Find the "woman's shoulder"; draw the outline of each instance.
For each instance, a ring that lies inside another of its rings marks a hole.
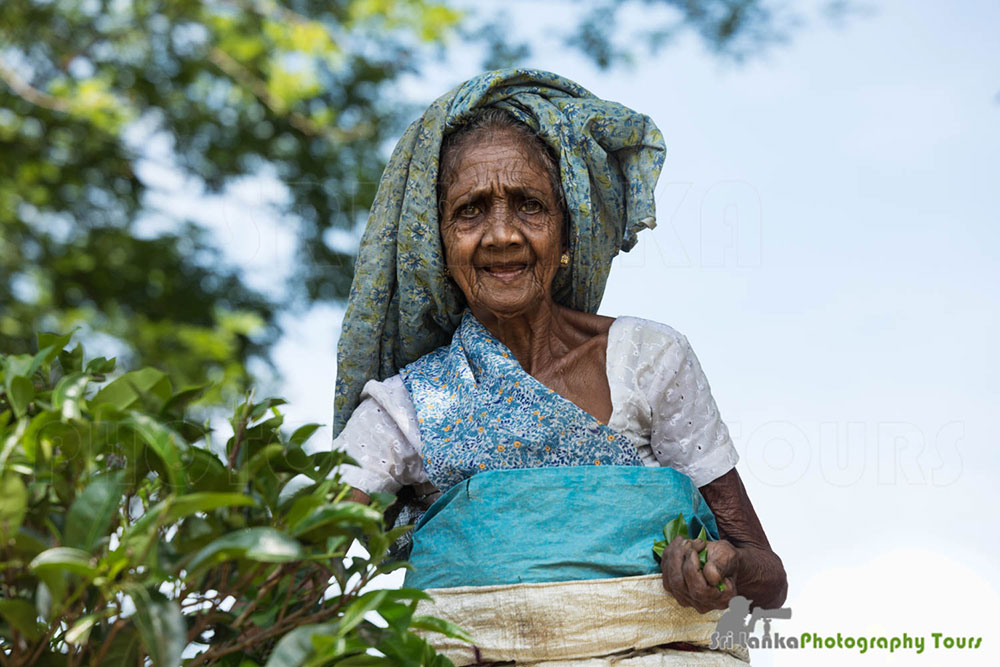
[[[609,349],[612,344],[633,344],[638,346],[647,353],[662,353],[663,346],[676,346],[680,349],[687,348],[689,345],[686,337],[674,328],[666,324],[634,316],[620,316],[615,319],[609,330]]]
[[[669,325],[638,317],[625,316],[616,318],[609,332],[607,351],[607,375],[613,394],[622,398],[626,394],[654,403],[661,400],[666,395],[668,386],[696,363],[694,354],[685,336]]]

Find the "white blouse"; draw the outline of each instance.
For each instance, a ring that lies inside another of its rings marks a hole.
[[[606,367],[613,409],[608,426],[628,436],[637,447],[641,461],[647,466],[669,466],[687,475],[700,488],[734,468],[739,457],[722,420],[703,372],[686,338],[667,325],[632,317],[619,317],[609,329]],[[422,444],[414,406],[399,374],[382,381],[367,381],[361,396],[361,402],[334,443],[335,448],[344,448],[361,466],[345,465],[340,470],[344,482],[366,493],[383,492],[396,493],[402,486],[414,486],[418,496],[435,491],[426,474],[421,456]]]

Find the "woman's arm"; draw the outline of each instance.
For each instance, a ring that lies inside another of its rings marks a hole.
[[[735,467],[723,476],[699,488],[715,516],[721,540],[707,543],[701,540],[674,540],[665,550],[661,564],[664,574],[664,587],[671,592],[682,606],[692,606],[700,612],[728,607],[729,599],[737,595],[748,598],[756,607],[777,608],[784,603],[787,593],[787,578],[780,558],[773,552]],[[708,558],[704,568],[700,570],[697,553],[708,548]],[[727,589],[720,592],[715,586],[722,581]]]
[[[370,501],[370,498],[368,494],[356,488],[352,488],[346,500],[356,502],[367,505]]]
[[[339,470],[342,480],[355,489],[348,499],[368,503],[370,493],[381,492],[397,494],[405,486],[418,486],[427,482],[419,450],[419,432],[414,411],[407,390],[397,375],[381,382],[371,381],[366,384],[360,402],[334,443],[334,449],[344,450],[358,465],[342,465]]]

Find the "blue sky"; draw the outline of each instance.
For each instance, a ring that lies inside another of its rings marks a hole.
[[[643,317],[667,323],[686,334],[697,352],[742,458],[738,468],[776,551],[787,565],[794,618],[779,631],[987,633],[983,650],[954,664],[988,664],[997,659],[1000,638],[986,620],[999,606],[1000,549],[995,508],[1000,504],[1000,439],[997,428],[1000,321],[1000,39],[1000,2],[899,2],[871,3],[869,12],[838,27],[814,18],[789,43],[740,68],[719,63],[691,38],[624,71],[602,72],[539,32],[573,4],[557,2],[545,11],[520,3],[513,5],[514,28],[534,41],[533,65],[572,78],[599,95],[650,114],[664,135],[669,151],[657,191],[659,225],[613,268],[601,313]],[[290,422],[330,422],[340,310],[325,306],[287,323],[288,334],[277,349]],[[200,211],[217,214],[214,227],[236,258],[253,267],[261,281],[288,262],[289,243],[266,203],[280,196],[257,184],[236,199]],[[456,58],[405,84],[405,94],[425,103],[476,72],[468,58]],[[865,655],[865,663],[954,660],[955,655]],[[754,664],[797,664],[786,653],[761,651]],[[842,654],[809,656],[810,662],[845,660]]]

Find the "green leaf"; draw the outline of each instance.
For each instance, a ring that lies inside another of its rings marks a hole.
[[[10,378],[8,382],[8,387],[7,396],[17,418],[25,416],[29,405],[34,396],[34,386],[32,382],[29,378],[22,375],[17,375]]]
[[[31,463],[37,464],[51,460],[54,454],[59,454],[62,460],[71,460],[79,454],[84,443],[92,434],[91,424],[80,421],[61,422],[59,415],[53,411],[43,411],[33,417],[30,422],[21,421],[26,426],[22,440],[25,455]]]
[[[0,478],[0,535],[11,535],[17,532],[27,512],[28,493],[26,487],[18,474],[7,470]]]
[[[262,562],[288,562],[302,559],[305,555],[301,545],[295,540],[273,528],[265,527],[243,529],[216,539],[196,554],[187,567],[189,573],[194,573],[225,561],[240,558]]]
[[[0,599],[0,615],[15,629],[29,641],[34,641],[40,638],[42,633],[38,620],[38,615],[34,604],[25,599]]]
[[[96,615],[88,615],[79,619],[64,635],[64,640],[70,644],[79,646],[86,643],[93,627],[100,618]]]
[[[58,411],[64,420],[79,419],[82,413],[80,407],[83,400],[85,389],[91,378],[87,375],[82,373],[73,373],[62,378],[57,385],[52,395],[53,408]]]
[[[275,647],[265,666],[266,667],[296,667],[301,665],[313,655],[314,649],[312,638],[313,634],[330,634],[332,630],[331,624],[312,624],[301,626],[285,634]]]
[[[657,559],[661,559],[667,543],[665,540],[658,540],[654,542],[652,549]]]
[[[411,588],[402,588],[398,589],[388,589],[386,599],[395,602],[404,601],[415,601],[430,600],[433,598],[423,590]]]
[[[280,428],[283,420],[281,416],[270,418],[255,425],[244,432],[241,441],[241,449],[237,461],[240,468],[247,463],[252,460],[255,454],[273,443],[281,443],[281,437]],[[228,441],[226,450],[227,455],[231,455],[233,447],[235,447],[235,437]]]
[[[276,443],[267,445],[258,451],[252,456],[247,469],[251,478],[255,476],[262,467],[268,464],[270,460],[281,456],[284,452],[284,446]]]
[[[688,538],[688,529],[683,514],[679,514],[675,519],[664,526],[663,533],[668,546],[676,537]]]
[[[91,401],[92,406],[108,404],[119,410],[125,411],[137,405],[141,405],[141,394],[147,394],[153,396],[162,404],[166,404],[171,397],[172,392],[168,375],[152,367],[126,373],[103,388]]]
[[[377,571],[380,574],[387,574],[400,569],[405,569],[412,572],[415,569],[413,565],[406,561],[400,561],[388,561],[378,566]]]
[[[35,557],[29,565],[29,569],[40,575],[55,572],[68,572],[86,577],[91,577],[95,575],[97,570],[91,562],[89,554],[79,549],[68,547],[55,547],[47,550]]]
[[[293,535],[298,536],[303,535],[315,529],[333,524],[347,524],[355,526],[380,526],[383,518],[381,513],[368,506],[353,502],[342,502],[318,508],[314,510],[296,526]]]
[[[130,411],[128,419],[124,420],[122,424],[131,427],[142,439],[159,457],[163,463],[172,488],[177,489],[183,488],[184,470],[181,453],[188,448],[187,443],[171,429],[147,415],[134,411]]]
[[[300,473],[309,475],[315,471],[316,465],[313,461],[313,457],[309,455],[297,444],[290,444],[283,449],[281,457],[270,462],[272,469],[276,472],[289,472]]]
[[[46,549],[48,545],[43,540],[39,534],[32,530],[28,529],[22,525],[11,541],[7,545],[14,550],[12,551],[22,558],[33,558]]]
[[[183,615],[177,603],[166,598],[160,593],[133,587],[129,591],[136,608],[134,621],[150,659],[155,667],[179,667],[182,660],[182,653],[186,644],[186,628]]]
[[[116,358],[108,359],[102,356],[103,357],[97,357],[89,361],[86,366],[85,371],[88,374],[104,374],[113,372],[116,365]]]
[[[236,506],[251,506],[255,504],[254,499],[243,494],[231,493],[199,492],[176,497],[172,496],[162,501],[150,509],[126,531],[122,542],[144,541],[152,538],[152,534],[158,525],[171,524],[199,512],[206,512],[223,507]]]
[[[125,488],[123,471],[116,471],[95,476],[87,486],[75,499],[67,514],[64,542],[67,546],[78,548],[90,552],[101,538],[106,538],[109,526],[117,513]]]
[[[295,499],[284,518],[285,524],[288,529],[294,531],[301,521],[307,517],[316,508],[326,504],[324,499],[315,495],[309,494]]]
[[[223,507],[242,506],[252,506],[256,504],[253,498],[243,494],[219,492],[198,492],[177,497],[170,502],[165,521],[171,523],[198,512],[206,512]]]
[[[394,504],[397,498],[394,494],[377,492],[369,494],[370,506],[378,508],[381,510],[388,508]]]
[[[11,379],[18,376],[31,377],[36,369],[38,362],[28,355],[9,355],[0,358],[3,363],[5,386],[9,392],[10,387],[9,383]]]
[[[194,491],[203,491],[207,492],[229,490],[234,490],[237,480],[236,475],[226,468],[216,455],[211,452],[195,447],[190,447],[186,454],[187,464],[185,470],[189,486]]]
[[[39,575],[40,582],[36,585],[35,596],[35,603],[38,614],[48,621],[53,620],[52,615],[54,611],[53,604],[53,599],[63,599],[66,594],[66,583],[67,577],[65,572],[50,572]]]
[[[145,542],[153,538],[157,526],[173,523],[199,512],[207,512],[218,508],[230,506],[248,506],[256,504],[253,498],[242,494],[218,492],[200,492],[178,496],[171,496],[157,504],[144,513],[142,517],[129,527],[122,539],[122,543],[129,543],[141,551]]]
[[[471,643],[475,641],[470,634],[457,625],[449,621],[435,617],[422,615],[413,617],[411,627],[442,634],[448,637]]]
[[[270,409],[286,404],[286,400],[278,398],[269,398],[253,406],[250,410],[248,417],[248,422],[252,423],[264,415]]]
[[[378,614],[387,624],[391,628],[398,632],[405,632],[410,626],[414,611],[415,605],[384,601],[380,606],[378,610]]]
[[[344,611],[337,624],[337,636],[344,636],[363,620],[365,614],[377,608],[387,597],[387,590],[376,590],[363,594],[348,604]]]
[[[58,354],[60,364],[65,372],[69,373],[80,372],[82,369],[83,349],[81,344],[79,342],[71,351],[61,350]]]
[[[180,414],[187,405],[201,397],[211,385],[210,383],[187,388],[179,392],[171,397],[164,406],[162,412],[169,413]]]
[[[319,467],[317,471],[308,474],[311,478],[318,481],[327,478],[334,470],[338,466],[343,464],[354,465],[358,465],[358,462],[348,455],[342,450],[319,452],[312,455],[312,462],[314,466]]]
[[[22,443],[24,453],[28,461],[33,464],[41,461],[48,460],[51,456],[51,447],[43,447],[42,452],[38,451],[39,442],[50,443],[51,439],[46,437],[45,427],[49,424],[54,422],[58,423],[59,419],[57,415],[51,411],[42,411],[33,417],[23,434]]]
[[[65,334],[60,334],[45,332],[41,332],[37,333],[37,340],[39,351],[38,355],[43,355],[40,364],[49,363],[56,358],[69,342],[77,329]]]
[[[708,552],[706,547],[699,552],[700,569],[704,567],[707,562]],[[703,524],[697,538],[699,540],[708,541],[707,533]]]
[[[297,445],[302,445],[323,425],[315,423],[311,423],[302,426],[295,430],[289,439],[290,444]]]

